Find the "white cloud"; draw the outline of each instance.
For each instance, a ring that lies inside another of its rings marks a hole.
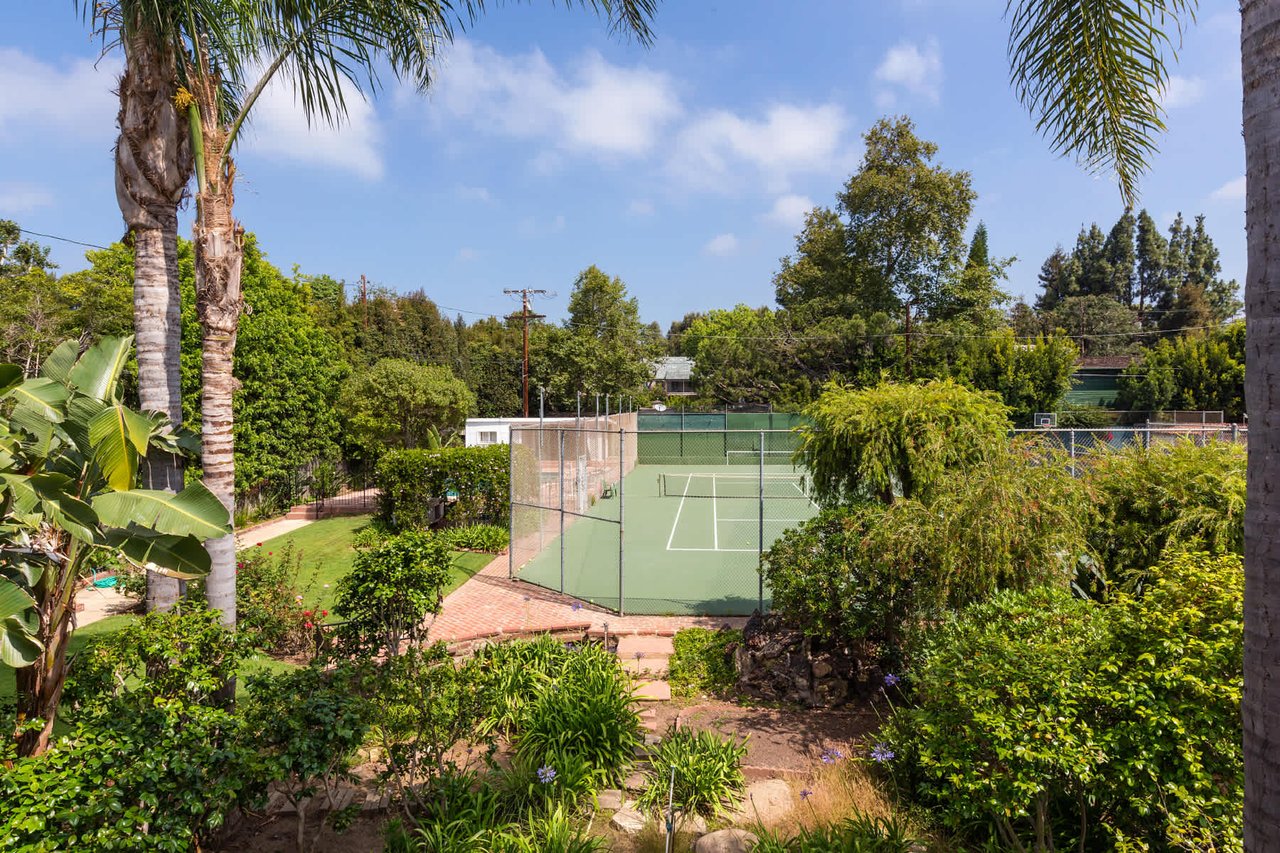
[[[1193,105],[1202,99],[1206,91],[1206,85],[1203,79],[1196,77],[1185,77],[1177,75],[1171,75],[1162,100],[1163,106],[1167,109],[1176,109]]]
[[[489,203],[493,201],[492,195],[488,189],[484,187],[459,185],[456,190],[456,195],[460,200],[484,203]]]
[[[723,233],[714,237],[705,244],[703,248],[704,253],[716,256],[727,256],[733,253],[737,250],[739,242],[736,236],[732,233]]]
[[[556,147],[606,156],[641,156],[654,148],[664,128],[682,112],[672,83],[666,74],[639,67],[623,67],[609,63],[598,52],[590,51],[567,76],[554,68],[540,51],[508,57],[489,47],[461,39],[455,42],[443,64],[433,94],[434,104],[453,117],[468,120],[482,129],[520,138],[544,139]]]
[[[1209,199],[1216,202],[1243,202],[1246,194],[1246,179],[1243,175],[1222,185],[1211,193]]]
[[[62,66],[44,63],[17,49],[0,47],[0,137],[13,136],[36,140],[50,130],[66,134],[76,141],[97,145],[114,138],[118,98],[114,92],[121,64],[115,58],[106,58],[95,66],[90,60],[79,59]]]
[[[274,159],[342,169],[371,180],[380,179],[385,171],[381,152],[382,131],[374,107],[351,84],[343,83],[343,91],[348,113],[341,126],[331,127],[320,121],[310,126],[288,82],[278,76],[264,91],[251,113],[251,126],[243,142],[250,151]]]
[[[9,184],[0,184],[0,218],[6,218],[16,214],[28,213],[36,209],[53,206],[55,199],[53,193],[46,188],[30,184],[13,183]]]
[[[481,253],[476,249],[469,247],[462,247],[457,251],[456,259],[461,262],[470,262],[479,259]]]
[[[651,201],[644,199],[638,199],[630,202],[628,206],[628,213],[634,216],[652,216],[655,212],[655,206]]]
[[[891,96],[895,87],[934,103],[939,101],[943,76],[943,67],[939,45],[936,39],[929,39],[923,46],[908,42],[902,42],[890,48],[874,73],[874,79],[884,86],[877,96],[877,101],[884,109],[884,101]]]
[[[712,112],[690,123],[678,137],[671,167],[676,176],[689,185],[704,188],[727,188],[739,186],[747,181],[739,172],[745,166],[762,176],[767,187],[775,191],[784,191],[796,173],[824,173],[836,170],[842,157],[842,137],[850,122],[840,106],[830,104],[813,107],[780,104],[769,108],[762,119],[747,119],[727,111]]]
[[[794,194],[785,194],[776,199],[772,208],[764,217],[768,221],[788,229],[797,230],[803,225],[806,214],[815,207],[814,202],[806,196]]]

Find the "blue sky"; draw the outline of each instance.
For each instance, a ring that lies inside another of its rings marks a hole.
[[[1081,225],[1097,219],[1107,228],[1122,211],[1115,184],[1052,155],[1009,88],[1002,1],[900,0],[856,4],[834,0],[669,2],[656,18],[657,44],[650,50],[612,38],[594,16],[543,2],[498,6],[445,52],[434,90],[424,97],[389,82],[372,102],[355,101],[350,122],[339,131],[309,131],[284,87],[269,93],[239,154],[237,213],[279,266],[407,290],[422,288],[441,305],[483,314],[512,310],[503,288],[540,287],[559,293],[539,306],[553,317],[562,315],[575,273],[593,262],[626,280],[646,319],[666,323],[692,310],[773,302],[772,277],[811,204],[829,204],[861,156],[861,133],[882,114],[907,113],[939,148],[941,164],[971,171],[994,254],[1018,257],[1007,286],[1013,294],[1032,295],[1039,264],[1057,243],[1070,244]],[[120,238],[123,228],[113,191],[114,88],[119,56],[103,57],[68,1],[10,2],[0,8],[0,214],[31,229],[101,244]],[[1238,7],[1227,0],[1201,3],[1199,22],[1184,37],[1167,102],[1169,131],[1142,187],[1142,202],[1164,227],[1177,211],[1206,214],[1227,275],[1243,281],[1244,251]],[[54,257],[65,271],[83,267],[82,248],[54,243]]]

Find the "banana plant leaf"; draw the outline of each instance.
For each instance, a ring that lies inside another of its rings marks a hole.
[[[134,564],[171,577],[188,580],[204,577],[211,569],[211,557],[196,536],[180,536],[156,533],[135,527],[107,530],[106,545],[117,549]]]
[[[147,418],[118,403],[104,408],[88,422],[88,436],[95,460],[111,488],[120,491],[132,489],[136,483],[140,455],[145,457],[151,432],[151,423]]]
[[[176,494],[155,490],[138,489],[120,492],[108,492],[93,498],[92,506],[104,524],[111,527],[126,528],[131,524],[151,529],[159,533],[183,536],[192,535],[202,539],[218,538],[231,533],[229,513],[213,493],[200,482],[195,482]]]
[[[118,379],[127,361],[132,348],[133,336],[102,338],[88,349],[69,370],[68,381],[81,393],[99,400],[110,402],[114,399]]]
[[[0,578],[0,661],[14,668],[28,666],[36,661],[44,647],[32,634],[29,616],[36,603],[25,591],[6,578]]]

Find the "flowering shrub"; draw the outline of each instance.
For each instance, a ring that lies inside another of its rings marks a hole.
[[[286,541],[283,545],[269,549],[260,544],[238,553],[236,570],[237,630],[250,638],[255,646],[276,654],[292,654],[310,647],[314,623],[322,620],[315,612],[306,610],[302,603],[306,590],[299,588],[302,554],[295,550],[291,542]]]

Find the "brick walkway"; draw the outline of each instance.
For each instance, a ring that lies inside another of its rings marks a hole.
[[[693,617],[621,616],[531,584],[508,580],[509,561],[505,554],[496,559],[447,597],[439,614],[428,631],[431,640],[458,641],[501,632],[508,633],[540,632],[568,626],[578,626],[595,631],[603,630],[607,622],[609,632],[616,634],[672,632],[687,627],[719,628],[724,625],[741,628],[747,617]]]

